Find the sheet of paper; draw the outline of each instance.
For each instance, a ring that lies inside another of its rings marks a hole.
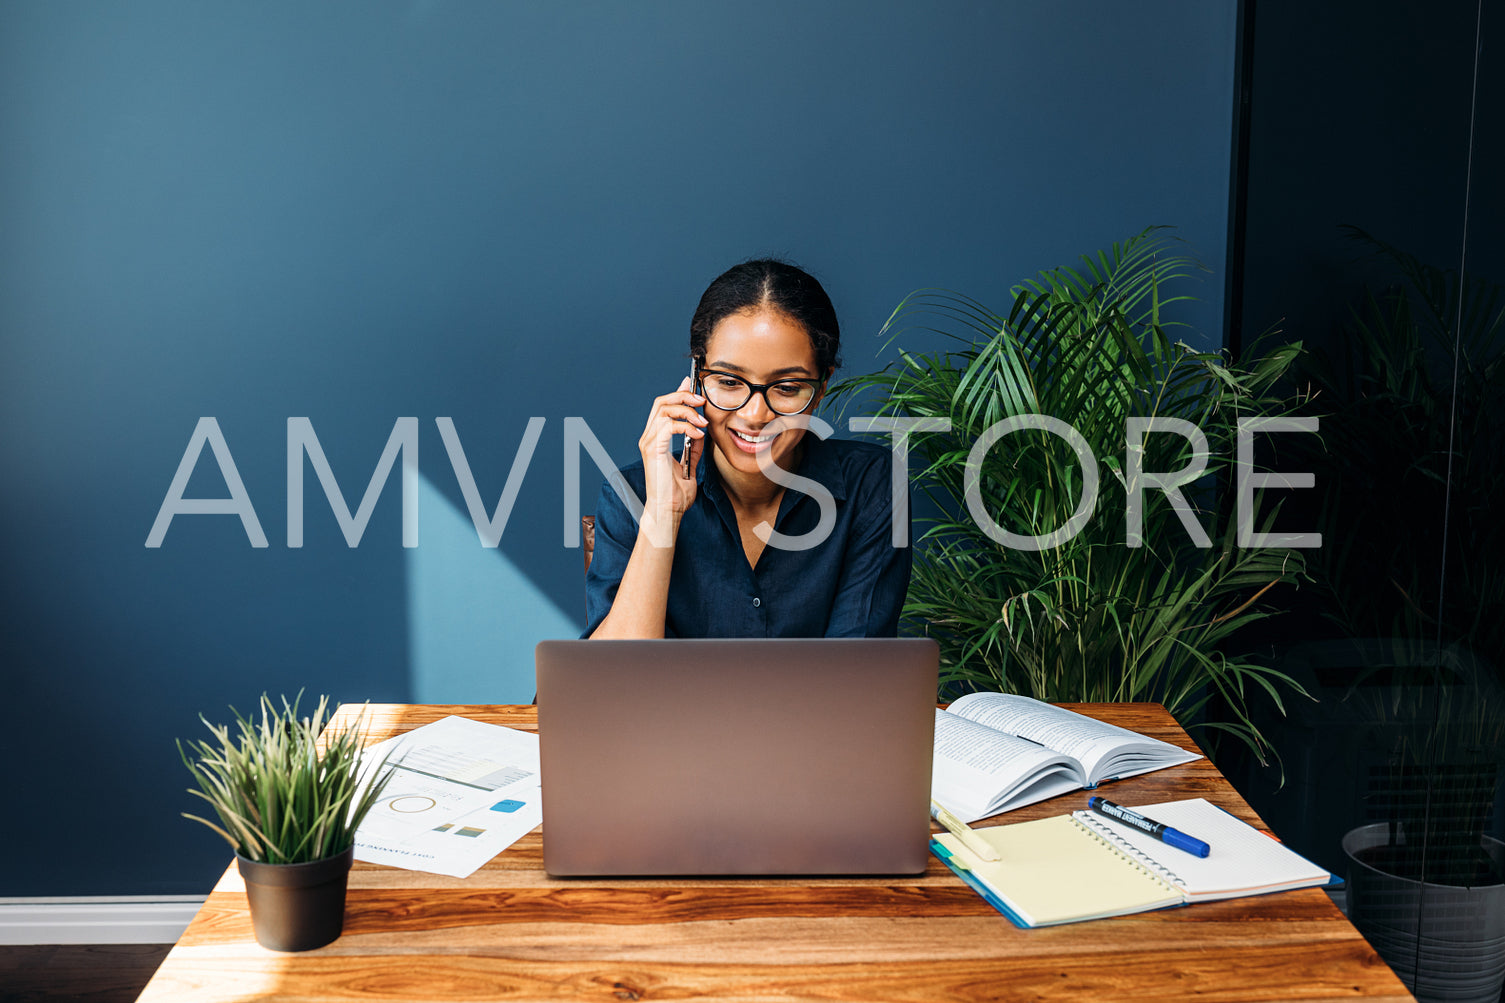
[[[1143,832],[1082,810],[1074,814],[1113,838],[1123,842],[1161,866],[1176,885],[1186,891],[1192,901],[1203,901],[1326,884],[1332,875],[1270,837],[1202,798],[1135,806],[1133,810],[1209,843],[1213,851],[1206,859],[1179,851]]]
[[[357,830],[355,856],[358,860],[465,878],[541,822],[538,737],[534,734],[451,716],[369,748],[368,764],[386,755],[394,773],[380,799]]]

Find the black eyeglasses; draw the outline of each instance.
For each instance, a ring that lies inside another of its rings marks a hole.
[[[810,406],[822,384],[821,380],[805,378],[791,378],[764,385],[754,384],[733,374],[710,370],[700,372],[701,389],[708,403],[721,410],[736,411],[745,406],[754,393],[761,394],[770,409],[780,415],[794,415],[803,412]]]

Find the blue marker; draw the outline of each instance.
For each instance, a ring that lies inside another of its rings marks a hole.
[[[1211,849],[1207,843],[1103,798],[1094,796],[1089,799],[1088,806],[1093,811],[1135,828],[1171,846],[1199,857],[1208,857]]]

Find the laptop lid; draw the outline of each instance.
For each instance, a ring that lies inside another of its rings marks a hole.
[[[938,647],[931,639],[732,639],[544,641],[536,646],[545,869],[553,875],[788,874],[917,874],[926,868]]]

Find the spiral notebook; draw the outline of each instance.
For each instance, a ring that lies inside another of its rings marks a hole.
[[[1194,857],[1130,828],[1086,811],[1036,821],[974,829],[1002,858],[996,862],[981,861],[948,832],[931,837],[934,853],[986,900],[1020,927],[1037,927],[1124,915],[1194,902],[1253,895],[1329,884],[1334,876],[1203,798],[1132,807],[1148,816],[1207,842],[1213,849],[1207,858]]]

